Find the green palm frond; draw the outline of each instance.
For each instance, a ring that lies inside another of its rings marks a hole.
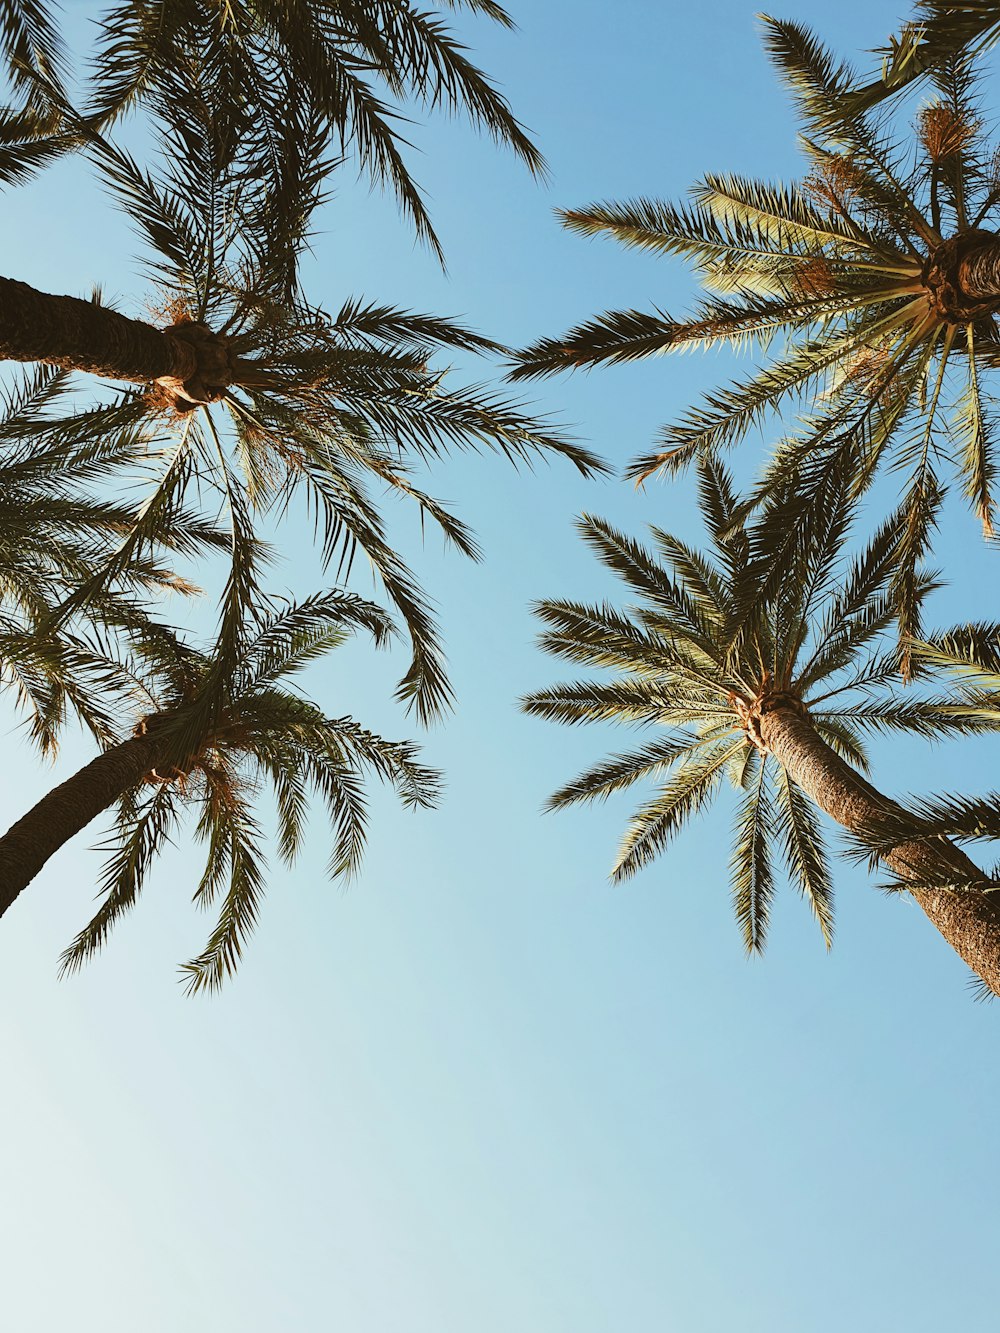
[[[810,905],[828,948],[832,947],[833,933],[833,888],[829,871],[828,855],[815,808],[782,766],[776,765],[775,781],[777,808],[777,823],[782,836],[784,857],[790,876]]]
[[[548,800],[546,809],[557,809],[575,803],[603,800],[643,778],[657,775],[697,749],[700,742],[693,739],[685,743],[682,739],[664,738],[629,753],[615,756],[578,776],[573,782],[555,792]]]
[[[968,670],[970,674],[980,675],[991,684],[995,676],[1000,687],[1000,623],[984,621],[966,623],[930,637],[920,650],[922,656],[939,664]]]
[[[148,628],[150,599],[166,591],[189,593],[197,590],[164,562],[164,553],[185,557],[200,556],[219,547],[225,538],[215,525],[181,503],[151,519],[128,561],[115,565],[115,551],[137,520],[132,506],[108,498],[106,487],[125,463],[134,463],[146,447],[127,423],[116,437],[95,436],[93,415],[60,417],[69,376],[46,368],[13,378],[6,384],[0,409],[0,677],[26,715],[29,736],[46,754],[54,751],[67,716],[75,715],[103,745],[119,739],[114,715],[137,691],[126,663],[133,635]],[[83,608],[67,606],[77,590],[91,579],[95,568],[115,566]]]
[[[734,912],[743,936],[745,950],[749,954],[760,954],[764,950],[771,906],[775,890],[772,862],[773,845],[777,831],[773,808],[774,799],[768,780],[768,766],[758,758],[755,775],[736,813],[735,822],[735,843],[730,866]]]
[[[757,228],[767,243],[766,254],[788,252],[802,260],[815,255],[817,246],[832,249],[833,258],[856,259],[856,251],[874,251],[879,248],[863,229],[849,219],[816,208],[797,190],[781,185],[772,185],[732,175],[709,175],[691,191],[696,205],[715,221],[723,237],[729,225]],[[885,271],[876,261],[869,269],[875,273]]]
[[[233,976],[242,957],[243,949],[257,922],[266,887],[266,869],[260,849],[262,837],[259,827],[244,805],[232,792],[227,793],[222,857],[228,880],[217,923],[202,953],[181,967],[186,980],[186,994],[196,994],[200,991],[218,989],[228,977]]]
[[[647,550],[621,532],[597,517],[585,513],[578,523],[578,531],[587,545],[636,591],[681,621],[694,639],[707,647],[711,627],[717,623],[717,605],[711,596],[705,597],[703,584],[689,577],[686,585],[672,578],[660,562]]]
[[[169,839],[171,829],[178,817],[177,791],[167,786],[158,786],[144,802],[131,799],[122,802],[118,817],[115,837],[107,846],[112,853],[105,865],[99,886],[99,894],[104,897],[99,910],[62,953],[60,960],[60,975],[68,975],[77,971],[102,948],[116,922],[132,909],[141,891],[150,868],[158,852]]]
[[[946,838],[957,842],[1000,841],[1000,796],[995,793],[973,798],[948,794],[909,799],[898,811],[886,812],[884,819],[875,827],[866,830],[864,838],[856,837],[854,841],[859,848],[864,848],[869,858],[902,841],[916,837],[929,838]]]
[[[682,704],[678,706],[672,692],[665,686],[661,688],[652,680],[623,680],[610,683],[582,681],[561,684],[524,696],[521,703],[528,714],[571,725],[581,722],[600,721],[619,721],[634,725],[652,724],[662,720],[681,726],[689,719],[689,711]],[[721,717],[729,717],[721,705],[717,713]]]
[[[669,350],[677,344],[681,325],[659,310],[649,315],[636,310],[613,311],[573,328],[561,338],[540,340],[519,354],[509,376],[514,380],[552,374],[568,369],[626,362]]]
[[[743,740],[737,740],[713,746],[679,766],[671,778],[660,787],[655,796],[636,811],[625,831],[612,872],[612,878],[617,882],[633,876],[663,851],[672,837],[713,797],[730,759],[743,748]]]

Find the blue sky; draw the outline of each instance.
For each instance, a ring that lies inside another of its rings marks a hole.
[[[294,872],[277,867],[259,930],[238,979],[219,996],[184,999],[175,966],[200,948],[209,924],[190,904],[197,853],[181,844],[165,856],[144,901],[82,976],[57,983],[56,957],[87,916],[98,866],[96,826],[51,862],[0,929],[0,1029],[6,1082],[0,1109],[0,1229],[6,1326],[18,1333],[339,1330],[349,1333],[841,1333],[934,1333],[995,1318],[998,1010],[971,1002],[963,967],[910,903],[882,898],[853,866],[839,868],[837,945],[828,956],[803,904],[783,895],[765,960],[746,962],[727,899],[725,817],[711,815],[631,885],[612,888],[605,877],[631,801],[555,816],[538,813],[547,793],[622,735],[554,728],[518,715],[516,696],[561,674],[533,647],[532,598],[611,591],[573,536],[572,516],[589,508],[636,532],[652,521],[697,538],[688,485],[585,483],[557,465],[517,477],[500,459],[458,457],[435,470],[434,485],[478,531],[488,557],[478,568],[426,544],[402,511],[392,527],[438,602],[459,701],[454,717],[425,735],[426,757],[447,771],[447,796],[437,813],[409,815],[378,794],[365,872],[347,891],[324,882],[322,826]],[[548,154],[552,178],[542,187],[462,125],[421,126],[417,167],[450,261],[447,276],[412,241],[391,204],[345,174],[322,218],[306,282],[314,299],[334,306],[348,293],[458,315],[512,344],[555,331],[610,304],[682,308],[692,292],[684,267],[562,234],[552,207],[644,193],[676,198],[706,169],[791,177],[799,168],[789,107],[762,54],[751,6],[511,0],[517,35],[468,24],[469,40]],[[138,312],[145,293],[132,238],[79,168],[64,167],[8,198],[0,223],[7,273],[49,290],[85,294],[95,281]],[[525,394],[615,462],[623,462],[727,368],[722,359],[681,357],[549,383]],[[415,732],[390,697],[404,660],[356,645],[333,657],[311,682],[324,704],[397,736]],[[995,787],[997,742],[935,748],[888,743],[874,750],[879,783],[894,791]],[[937,603],[940,620],[992,614],[996,557],[958,509],[945,522],[939,556],[954,585]],[[0,798],[7,823],[91,753],[73,738],[54,772],[34,761],[8,709]],[[898,13],[883,2],[796,11],[847,54],[883,41]],[[277,583],[308,590],[321,578],[302,532],[290,532]],[[72,4],[72,32],[82,35],[87,8]]]

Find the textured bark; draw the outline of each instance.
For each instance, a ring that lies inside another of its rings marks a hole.
[[[20,281],[0,277],[0,359],[43,362],[124,381],[144,383],[159,379],[187,381],[198,371],[198,356],[191,343],[140,320],[134,320],[92,302],[41,292]]]
[[[992,236],[988,242],[973,250],[962,259],[959,265],[959,283],[962,290],[973,301],[993,301],[1000,305],[1000,236]]]
[[[954,323],[970,323],[1000,311],[1000,236],[990,232],[969,229],[946,239],[927,256],[922,275],[932,308],[939,318]]]
[[[874,788],[823,741],[805,716],[790,708],[780,707],[761,712],[760,729],[763,742],[803,790],[842,827],[854,832],[871,831],[888,815],[904,816],[902,808]],[[911,894],[940,933],[996,996],[1000,996],[1000,905],[994,896],[970,890],[912,890]],[[986,880],[982,872],[961,850],[942,837],[903,843],[882,858],[901,879],[922,882],[953,874],[958,881]]]
[[[145,735],[132,738],[108,750],[50,792],[0,838],[0,915],[7,911],[18,895],[59,848],[126,792],[137,785],[155,767],[163,745],[155,736]]]

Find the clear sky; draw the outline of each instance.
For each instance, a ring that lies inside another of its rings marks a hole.
[[[55,981],[57,955],[88,915],[99,863],[96,825],[54,859],[0,928],[0,1238],[3,1326],[15,1333],[315,1332],[379,1333],[922,1333],[995,1324],[1000,1009],[971,1002],[963,966],[909,902],[881,897],[854,867],[840,868],[838,938],[829,956],[799,899],[783,895],[765,960],[746,962],[727,898],[725,817],[702,821],[633,884],[612,889],[605,879],[630,798],[593,810],[540,816],[546,793],[626,734],[556,728],[518,715],[516,696],[562,674],[533,647],[532,598],[610,592],[572,533],[573,514],[590,508],[637,532],[650,520],[696,538],[688,485],[584,483],[558,465],[516,477],[501,460],[460,458],[437,468],[433,484],[480,533],[488,558],[479,568],[420,543],[402,511],[394,528],[438,602],[460,705],[425,741],[427,757],[448,772],[440,811],[410,816],[378,796],[366,870],[346,892],[324,882],[322,822],[295,872],[276,867],[261,924],[238,979],[219,996],[184,999],[175,966],[200,948],[209,924],[190,904],[197,853],[181,844],[164,858],[143,902],[97,961],[72,981]],[[307,277],[313,299],[335,306],[347,294],[459,315],[512,344],[556,331],[611,304],[683,308],[691,289],[683,267],[561,234],[551,208],[646,192],[676,199],[706,169],[791,177],[799,169],[789,108],[761,52],[752,6],[737,0],[694,6],[639,0],[511,0],[517,35],[469,24],[469,40],[548,154],[552,179],[543,187],[465,128],[438,121],[420,134],[419,167],[450,262],[447,277],[413,243],[391,205],[345,174],[324,214]],[[6,273],[52,291],[85,294],[96,281],[138,312],[145,294],[128,230],[75,166],[8,197],[0,221]],[[686,356],[546,384],[527,395],[620,463],[727,368],[721,360]],[[889,744],[874,748],[877,780],[892,791],[993,788],[1000,742],[937,747]],[[376,661],[361,644],[335,656],[311,682],[325,706],[402,737],[415,728],[389,700],[403,656]],[[995,614],[996,558],[959,511],[945,521],[940,557],[954,585],[938,602],[939,621]],[[5,824],[91,753],[73,740],[54,772],[37,764],[7,709],[0,800]],[[896,0],[779,10],[814,23],[847,54],[882,42],[898,17]],[[304,535],[290,533],[280,583],[308,589],[317,579]],[[83,38],[85,6],[71,5],[72,30]]]

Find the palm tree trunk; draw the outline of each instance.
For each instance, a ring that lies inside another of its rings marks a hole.
[[[989,302],[1000,302],[1000,236],[994,235],[962,257],[958,267],[958,285],[963,296],[972,303]],[[986,233],[975,233],[979,236],[986,236]]]
[[[108,750],[50,792],[0,838],[0,915],[7,911],[18,895],[59,848],[126,792],[137,785],[155,766],[162,744],[155,736],[144,735],[132,738]]]
[[[874,788],[824,742],[804,715],[789,707],[777,707],[760,715],[760,733],[765,745],[815,803],[843,827],[854,832],[873,831],[887,815],[905,817],[902,808]],[[910,892],[935,927],[991,991],[1000,997],[1000,904],[993,895],[969,890],[931,890],[914,888]],[[981,870],[958,848],[942,837],[904,842],[882,858],[901,879],[924,883],[950,875],[960,882],[986,880]]]
[[[47,294],[17,280],[0,277],[0,359],[43,362],[119,380],[142,383],[169,377],[182,382],[190,379],[197,370],[197,356],[191,344],[140,320],[129,319],[108,308],[78,298]]]

